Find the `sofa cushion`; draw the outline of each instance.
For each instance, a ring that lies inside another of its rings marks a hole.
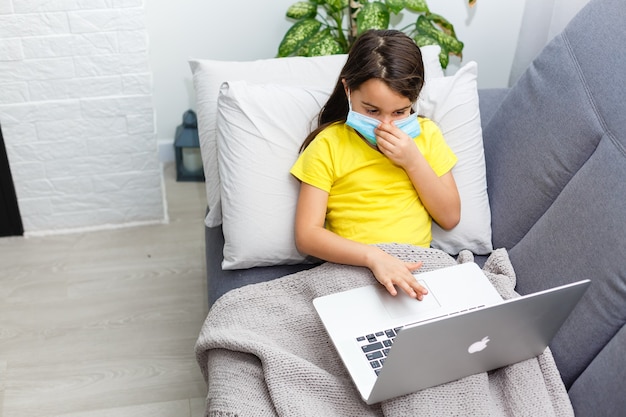
[[[626,32],[617,29],[626,21],[626,8],[621,0],[594,0],[588,4],[544,50],[512,88],[483,131],[488,171],[488,188],[492,209],[493,247],[507,247],[518,276],[518,291],[522,294],[585,278],[593,280],[590,289],[550,345],[565,383],[569,387],[626,321],[626,167],[626,85],[622,68],[626,58]]]

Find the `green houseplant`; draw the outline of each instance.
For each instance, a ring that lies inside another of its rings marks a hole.
[[[418,16],[414,22],[400,29],[415,40],[419,46],[432,45],[441,45],[440,61],[443,68],[447,67],[451,55],[462,56],[463,44],[457,37],[452,24],[442,16],[430,12],[426,0],[383,0],[379,1],[359,0],[310,0],[296,2],[288,8],[286,15],[295,22],[288,30],[279,44],[278,57],[295,56],[315,56],[347,53],[351,45],[359,34],[369,29],[389,29],[392,14],[398,14],[406,10]],[[469,5],[473,6],[476,0],[467,0]]]

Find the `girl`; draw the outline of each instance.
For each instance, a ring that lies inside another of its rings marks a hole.
[[[444,229],[452,229],[460,220],[460,198],[451,170],[457,159],[445,142],[434,122],[416,115],[413,110],[424,81],[424,69],[420,50],[411,38],[399,31],[391,30],[370,30],[359,36],[351,49],[333,92],[318,116],[318,127],[304,141],[301,154],[290,172],[301,181],[295,221],[295,240],[299,251],[330,262],[369,267],[377,280],[393,295],[397,295],[396,285],[410,296],[421,300],[428,291],[411,275],[422,263],[405,263],[371,244],[394,242],[429,247],[431,242],[431,221],[435,220]]]

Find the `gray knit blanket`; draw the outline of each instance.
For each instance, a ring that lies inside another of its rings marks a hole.
[[[335,351],[312,305],[312,300],[316,297],[376,282],[369,269],[326,263],[312,269],[267,282],[247,286],[227,293],[214,304],[207,317],[196,344],[196,357],[208,386],[205,415],[210,417],[229,416],[413,416],[573,416],[572,407],[549,349],[538,357],[490,372],[475,375],[370,406],[362,401],[347,372]],[[403,260],[424,262],[421,272],[474,260],[470,252],[464,251],[455,259],[438,250],[417,248],[409,245],[385,244],[380,247]],[[515,297],[515,275],[506,250],[493,251],[482,270],[505,299]]]

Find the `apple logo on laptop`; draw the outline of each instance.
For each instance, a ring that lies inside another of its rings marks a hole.
[[[484,338],[479,341],[475,342],[469,346],[468,351],[471,354],[482,351],[483,350],[487,347],[487,345],[490,340],[488,336],[485,336]]]

